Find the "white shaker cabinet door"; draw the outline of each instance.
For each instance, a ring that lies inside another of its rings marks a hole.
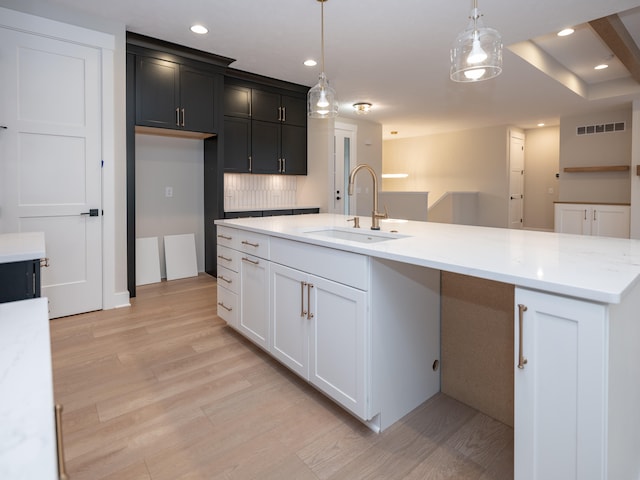
[[[368,296],[366,292],[341,284],[310,275],[309,314],[311,318],[309,344],[309,381],[336,401],[362,419],[368,420],[368,397],[366,393],[369,387],[370,343],[371,336],[368,319],[367,304]]]
[[[308,336],[310,319],[308,318],[308,274],[272,262],[270,271],[271,305],[271,324],[272,328],[271,343],[271,354],[281,362],[308,381]]]
[[[262,348],[269,351],[269,292],[268,261],[258,257],[242,253],[240,263],[240,301],[241,305],[238,329],[245,336]]]
[[[605,305],[516,288],[515,319],[515,480],[588,480],[605,479],[606,411],[607,311]]]
[[[555,232],[560,233],[565,233],[585,235],[591,235],[591,206],[583,204],[555,204]]]

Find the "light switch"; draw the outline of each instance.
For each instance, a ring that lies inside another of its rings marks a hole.
[[[168,198],[173,197],[173,189],[171,186],[167,186],[166,188],[165,186],[165,196]]]

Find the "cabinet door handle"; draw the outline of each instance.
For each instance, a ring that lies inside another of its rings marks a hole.
[[[223,281],[229,284],[233,283],[232,282],[232,280],[230,279],[225,278],[223,275],[218,275],[218,279]]]
[[[281,107],[282,109],[282,122],[286,122],[286,107]]]
[[[587,209],[585,209],[584,212],[584,219],[586,222],[587,218]]]
[[[311,311],[311,289],[314,288],[314,285],[310,283],[307,283],[307,296],[308,308],[307,319],[311,319],[314,318],[314,314]]]
[[[68,480],[68,477],[66,473],[63,444],[62,421],[62,412],[63,408],[61,404],[56,404],[55,407],[56,438],[57,448],[57,456],[58,464],[59,480]]]
[[[248,241],[244,240],[241,243],[244,245],[246,245],[257,248],[258,246],[259,248],[259,243],[252,243]]]
[[[243,257],[242,260],[246,262],[250,263],[254,265],[259,265],[260,262],[259,261],[255,261],[250,259],[246,257]]]
[[[285,173],[286,171],[286,158],[283,158],[282,161],[282,172],[280,173]]]
[[[180,126],[180,111],[178,106],[175,111],[176,111],[176,126]]]
[[[301,317],[305,317],[307,314],[307,312],[304,307],[304,295],[305,287],[307,283],[303,281],[300,282],[301,288]]]
[[[596,221],[597,221],[597,215],[596,217],[597,212],[594,208],[593,215],[593,220]]]
[[[182,115],[182,119],[181,126],[184,127],[185,125],[185,110],[183,107],[181,110]]]
[[[220,238],[227,240],[232,240],[232,237],[224,235],[225,234],[218,234],[217,237]]]
[[[234,309],[232,307],[228,307],[222,302],[218,302],[217,305],[223,308],[229,312],[230,312]]]
[[[231,262],[232,260],[232,258],[228,258],[222,255],[218,255],[218,258],[224,260],[228,262]]]
[[[523,324],[524,314],[527,310],[526,306],[522,304],[518,304],[519,316],[519,359],[517,367],[520,369],[524,369],[524,366],[528,363],[527,359],[523,356]]]
[[[281,173],[282,173],[282,159],[280,158],[278,158],[279,167],[278,168],[278,172]]]
[[[249,172],[252,172],[252,156],[250,155],[248,156],[249,166]]]

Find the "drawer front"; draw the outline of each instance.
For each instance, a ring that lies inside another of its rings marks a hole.
[[[238,272],[235,272],[218,263],[217,275],[217,279],[218,285],[227,289],[234,293],[239,293],[239,276]]]
[[[319,246],[273,237],[271,241],[271,261],[277,263],[362,290],[369,291],[369,260],[367,256]]]
[[[217,231],[216,238],[217,244],[223,246],[230,248],[237,249],[239,243],[238,238],[239,230],[220,225],[216,225]]]
[[[217,291],[217,315],[228,323],[228,324],[234,328],[238,328],[239,312],[239,308],[238,295],[223,287],[218,284]]]
[[[223,246],[218,245],[217,250],[217,264],[235,272],[239,271],[240,252]]]
[[[239,245],[238,249],[251,255],[266,259],[269,259],[269,253],[270,237],[266,235],[244,231],[238,231]]]

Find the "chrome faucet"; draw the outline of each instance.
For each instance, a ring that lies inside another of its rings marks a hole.
[[[363,168],[369,171],[373,180],[373,210],[371,219],[372,221],[371,230],[380,230],[379,221],[381,219],[388,218],[387,213],[378,213],[378,185],[376,173],[368,164],[359,164],[351,170],[349,177],[348,194],[353,195],[355,176]]]

